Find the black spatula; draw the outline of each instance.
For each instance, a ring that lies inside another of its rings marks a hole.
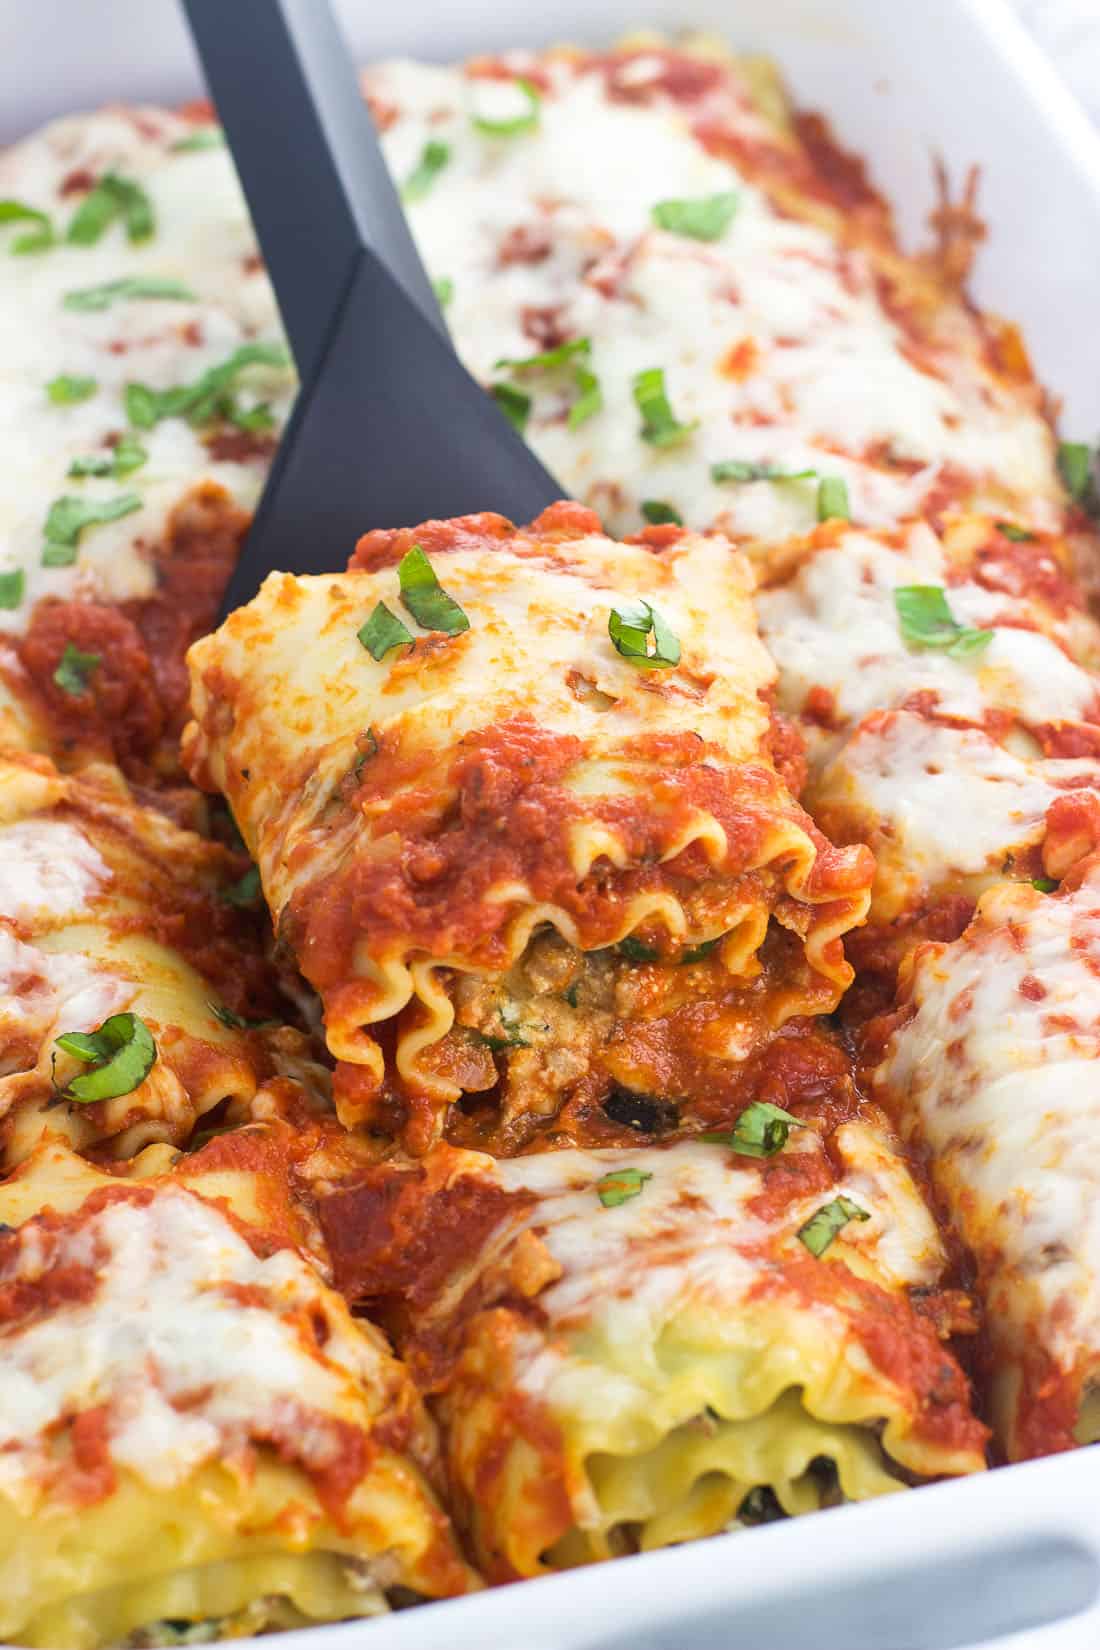
[[[456,357],[390,180],[347,48],[326,0],[184,0],[185,10],[251,211],[303,386],[223,604],[226,612],[250,598],[271,569],[302,573],[340,571],[360,534],[369,528],[410,525],[425,519],[492,509],[523,522],[564,494]]]

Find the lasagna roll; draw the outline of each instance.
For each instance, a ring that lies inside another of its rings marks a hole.
[[[1094,1074],[1100,1051],[1100,860],[1084,860],[1056,892],[1049,885],[1003,885],[983,894],[972,924],[954,944],[921,944],[902,969],[899,1018],[876,1074],[879,1093],[913,1141],[925,1151],[939,1196],[973,1254],[985,1316],[992,1411],[998,1443],[1008,1459],[1021,1459],[1100,1440],[1100,1107]]]
[[[1061,877],[1073,855],[1062,820],[1100,788],[1100,635],[1073,577],[1070,546],[1064,537],[1040,534],[1003,519],[972,515],[952,517],[937,530],[922,521],[890,533],[857,532],[840,523],[825,524],[807,538],[778,549],[758,603],[762,633],[778,665],[780,707],[799,719],[809,743],[809,777],[804,800],[823,830],[839,842],[865,841],[876,854],[877,872],[867,934],[855,943],[853,961],[890,981],[902,953],[921,933],[950,938],[966,924],[979,893],[1003,878]]]
[[[113,769],[91,770],[80,780],[61,775],[44,757],[9,753],[0,763],[0,1165],[11,1169],[46,1133],[67,1139],[76,1150],[127,1158],[149,1141],[185,1142],[199,1117],[221,1103],[244,1109],[261,1081],[299,1051],[300,1035],[277,1024],[278,1002],[248,915],[233,904],[249,894],[243,856],[174,826],[164,815],[133,804]]]
[[[498,1149],[514,1150],[569,1107],[593,1110],[610,1100],[633,1127],[642,1101],[667,1129],[791,1017],[832,1010],[851,977],[841,938],[865,914],[872,866],[865,849],[834,850],[794,801],[772,759],[771,664],[753,629],[750,570],[724,539],[651,528],[643,542],[613,544],[590,511],[562,503],[524,530],[490,514],[364,537],[345,576],[270,576],[258,597],[191,650],[194,714],[184,742],[192,776],[226,795],[257,865],[278,931],[323,999],[341,1120],[404,1129],[407,1144],[424,1150],[460,1099]]]
[[[839,512],[875,529],[948,506],[989,508],[1052,530],[1068,518],[1050,426],[1017,331],[978,311],[959,289],[982,228],[971,199],[941,205],[936,256],[907,259],[895,245],[889,212],[857,158],[836,148],[821,117],[792,111],[771,67],[705,45],[679,50],[651,36],[603,53],[574,49],[508,53],[451,67],[400,61],[371,66],[363,78],[423,261],[444,290],[447,322],[466,365],[505,404],[553,475],[622,534],[670,509],[693,527],[715,526],[761,548]],[[658,387],[664,402],[659,426],[646,414]]]
[[[733,1136],[628,1150],[563,1150],[500,1160],[439,1145],[414,1167],[391,1162],[322,1199],[319,1211],[342,1289],[388,1315],[415,1380],[435,1397],[452,1487],[452,1509],[488,1577],[499,1581],[708,1535],[730,1527],[899,1490],[909,1483],[982,1469],[985,1431],[971,1413],[966,1379],[936,1332],[968,1321],[965,1297],[940,1289],[946,1266],[937,1228],[903,1163],[862,1121],[841,1125],[827,1140],[813,1128],[783,1124],[779,1150],[773,1111],[745,1111]]]
[[[460,1592],[474,1584],[428,1482],[437,1469],[436,1435],[407,1377],[377,1330],[356,1319],[286,1233],[296,1220],[275,1158],[244,1163],[239,1143],[229,1163],[196,1155],[186,1173],[145,1172],[139,1157],[132,1180],[102,1174],[58,1144],[43,1144],[0,1189],[0,1633],[6,1643],[90,1650],[98,1646],[176,1644],[377,1613],[393,1588],[431,1597]]]

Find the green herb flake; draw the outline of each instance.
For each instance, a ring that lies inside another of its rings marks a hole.
[[[1087,444],[1078,442],[1060,441],[1057,450],[1057,467],[1067,491],[1074,501],[1081,502],[1089,491],[1092,455]]]
[[[171,145],[171,153],[193,153],[225,148],[224,132],[220,126],[210,126],[200,127]]]
[[[518,77],[513,83],[523,94],[527,107],[523,113],[511,118],[495,119],[475,114],[470,117],[474,128],[486,135],[497,137],[511,137],[531,132],[537,129],[540,117],[541,97],[538,87],[526,78]]]
[[[46,213],[15,199],[0,199],[0,226],[18,222],[32,223],[35,227],[14,237],[8,250],[14,255],[34,254],[48,249],[54,245],[56,239],[50,218]]]
[[[723,934],[701,943],[684,951],[679,960],[680,965],[691,964],[703,960],[711,955],[726,936]]]
[[[0,572],[0,610],[14,610],[20,606],[24,596],[25,584],[25,574],[22,568]]]
[[[446,308],[453,299],[455,287],[453,279],[449,277],[439,277],[433,280],[433,288],[437,301],[441,308]]]
[[[141,498],[134,494],[125,494],[113,499],[86,499],[69,495],[62,496],[52,503],[44,527],[45,544],[42,555],[42,566],[71,565],[76,559],[80,536],[87,527],[115,521],[141,508]]]
[[[820,1257],[828,1248],[841,1229],[852,1220],[864,1222],[870,1219],[870,1213],[857,1203],[842,1195],[820,1208],[798,1230],[797,1237],[814,1257]]]
[[[673,668],[681,661],[681,642],[652,604],[645,600],[625,602],[611,609],[608,624],[609,635],[617,652],[635,666],[645,669]]]
[[[633,398],[642,418],[641,439],[658,448],[670,447],[681,443],[698,427],[698,419],[687,425],[679,422],[673,413],[666,394],[663,368],[651,368],[639,372],[634,379],[632,389]]]
[[[195,301],[195,294],[180,281],[152,276],[130,276],[111,280],[91,287],[70,291],[63,297],[63,308],[83,312],[102,311],[117,301],[147,299]]]
[[[769,1102],[758,1101],[751,1104],[739,1115],[731,1131],[702,1134],[701,1139],[705,1142],[724,1145],[741,1155],[757,1158],[767,1158],[776,1154],[787,1142],[791,1128],[804,1126],[788,1112]]]
[[[261,894],[261,884],[258,868],[252,864],[241,878],[221,890],[221,897],[223,901],[239,909],[246,909],[255,906]]]
[[[111,1016],[93,1033],[64,1033],[56,1039],[56,1047],[93,1069],[73,1078],[61,1092],[64,1099],[85,1103],[93,1103],[131,1094],[146,1078],[157,1058],[156,1044],[148,1027],[138,1015],[127,1012]]]
[[[655,947],[640,940],[635,935],[627,935],[613,947],[621,957],[633,963],[645,963],[658,960],[660,956],[659,950]]]
[[[283,344],[256,342],[240,346],[223,362],[210,369],[192,383],[157,391],[146,385],[133,382],[126,385],[124,395],[127,416],[131,424],[138,429],[152,429],[162,418],[185,417],[194,425],[202,425],[220,418],[231,419],[241,416],[233,395],[233,386],[240,373],[252,366],[287,367],[291,357]]]
[[[228,1029],[246,1031],[262,1029],[277,1025],[279,1021],[272,1019],[260,1019],[252,1020],[240,1017],[222,1004],[209,1000],[206,1005],[215,1018]]]
[[[818,472],[812,468],[790,471],[771,464],[737,460],[724,460],[712,465],[710,470],[711,480],[720,484],[728,482],[745,483],[760,481],[783,482],[817,478]]]
[[[457,635],[470,629],[469,620],[459,605],[441,586],[428,558],[419,545],[414,545],[401,560],[398,569],[399,584],[402,603],[422,628],[450,635]]]
[[[942,650],[952,657],[963,658],[974,655],[988,646],[995,633],[990,629],[974,629],[963,625],[952,615],[942,586],[916,586],[895,587],[894,601],[902,637],[910,646]]]
[[[683,525],[682,518],[672,505],[664,501],[654,500],[646,500],[641,503],[641,514],[648,523],[655,525],[673,524],[678,526]]]
[[[1035,533],[1010,522],[1000,521],[996,525],[1001,534],[1012,542],[1033,542],[1036,537]]]
[[[831,476],[821,478],[818,485],[817,500],[817,518],[820,523],[833,519],[850,520],[850,508],[847,484],[843,478]]]
[[[541,370],[549,370],[567,363],[579,356],[587,357],[591,350],[591,340],[587,337],[581,337],[564,343],[556,348],[524,358],[500,358],[495,363],[496,370],[507,369],[514,371]]]
[[[641,1194],[645,1182],[653,1178],[651,1173],[629,1167],[607,1174],[598,1181],[595,1188],[601,1203],[606,1208],[617,1207],[633,1199]]]
[[[379,601],[369,617],[357,633],[358,640],[376,661],[381,661],[388,652],[394,648],[412,642],[414,638],[405,625],[383,602]]]
[[[652,209],[651,215],[654,223],[660,228],[670,233],[704,242],[713,242],[721,238],[736,213],[739,201],[736,192],[728,191],[711,196],[692,199],[669,199],[658,202]]]
[[[120,480],[138,469],[148,460],[148,453],[139,440],[130,432],[124,432],[118,439],[113,447],[102,452],[74,458],[67,473],[72,478],[100,477],[109,476]]]
[[[522,435],[525,429],[531,406],[531,397],[523,391],[507,383],[491,386],[490,394],[514,428]]]
[[[70,405],[82,403],[95,395],[99,383],[94,377],[63,374],[50,380],[46,385],[46,393],[50,402],[56,405]]]
[[[116,220],[122,220],[129,241],[136,244],[148,239],[154,234],[155,220],[152,205],[148,196],[138,184],[113,172],[107,172],[81,203],[68,226],[65,239],[72,244],[94,245]]]
[[[418,163],[401,188],[402,199],[408,202],[420,200],[428,194],[437,178],[451,160],[451,150],[449,145],[439,140],[431,139],[425,143]]]
[[[1043,876],[1031,879],[1031,886],[1038,891],[1045,894],[1054,892],[1058,886],[1058,882],[1054,879]]]
[[[582,364],[577,366],[574,373],[574,383],[576,391],[576,397],[569,411],[567,422],[570,429],[574,431],[603,408],[602,390],[598,377],[590,368]]]
[[[82,697],[88,690],[90,678],[101,662],[101,654],[82,652],[70,640],[67,644],[53,675],[53,681],[63,692],[73,697]]]

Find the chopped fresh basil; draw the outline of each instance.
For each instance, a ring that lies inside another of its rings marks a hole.
[[[917,586],[895,587],[894,601],[902,636],[909,645],[922,648],[943,650],[952,657],[964,658],[973,655],[989,645],[995,633],[990,629],[976,629],[964,626],[953,617],[942,586]]]
[[[215,1018],[228,1029],[247,1031],[266,1028],[278,1024],[278,1020],[268,1019],[250,1020],[239,1016],[223,1005],[211,1000],[206,1004]]]
[[[121,479],[139,469],[148,459],[147,450],[131,432],[127,431],[122,434],[111,449],[98,453],[76,457],[69,466],[68,475],[74,479],[92,476],[110,476]]]
[[[1000,521],[996,525],[1003,536],[1014,542],[1032,542],[1036,537],[1035,533],[1010,522]]]
[[[1079,502],[1085,498],[1090,485],[1092,456],[1087,443],[1060,441],[1057,450],[1057,465],[1064,484],[1071,498]]]
[[[151,201],[140,185],[113,172],[106,172],[81,203],[68,226],[66,238],[71,244],[94,245],[117,219],[122,219],[128,239],[135,244],[150,238],[154,232],[155,220]]]
[[[416,201],[427,195],[440,172],[447,166],[451,157],[451,146],[439,140],[431,139],[425,143],[419,162],[402,186],[400,192],[404,201]]]
[[[713,242],[721,237],[736,213],[739,199],[736,192],[728,191],[711,196],[692,199],[669,199],[658,202],[652,209],[651,216],[656,225],[667,232],[705,242]]]
[[[600,1179],[595,1185],[601,1204],[606,1208],[616,1207],[625,1203],[640,1195],[645,1182],[652,1178],[652,1173],[629,1167],[608,1174]]]
[[[358,783],[361,778],[362,770],[366,763],[378,754],[380,747],[379,739],[372,727],[368,727],[364,734],[357,737],[356,743],[360,748],[360,752],[353,766],[352,773],[354,780]]]
[[[208,126],[199,128],[171,144],[171,152],[179,153],[199,152],[226,147],[224,133],[220,126]]]
[[[797,1236],[810,1253],[817,1257],[822,1255],[845,1225],[853,1220],[864,1222],[870,1219],[870,1214],[857,1203],[842,1195],[820,1208],[798,1229]]]
[[[67,405],[81,403],[95,394],[98,387],[95,377],[63,374],[49,381],[46,386],[47,398],[56,405]]]
[[[642,963],[654,961],[659,959],[660,953],[657,948],[642,941],[633,935],[627,935],[617,943],[614,949],[626,960],[636,963]]]
[[[1058,886],[1058,882],[1054,879],[1043,876],[1031,879],[1031,884],[1033,888],[1042,893],[1050,893],[1056,890]]]
[[[138,1015],[127,1012],[111,1016],[93,1033],[64,1033],[56,1039],[56,1046],[93,1069],[73,1078],[61,1092],[65,1099],[90,1103],[121,1097],[133,1092],[144,1081],[157,1058],[156,1044],[148,1027]]]
[[[602,409],[603,403],[602,391],[598,377],[588,366],[580,364],[575,367],[574,384],[577,392],[576,397],[570,409],[567,422],[570,429],[577,428]]]
[[[70,565],[75,561],[80,537],[86,528],[119,519],[141,508],[141,498],[134,494],[125,494],[113,499],[88,499],[67,495],[58,498],[51,505],[44,527],[45,544],[41,563],[46,566]]]
[[[261,893],[261,883],[258,869],[253,863],[240,879],[221,890],[221,897],[224,902],[241,909],[253,907],[257,902]]]
[[[740,1155],[758,1158],[772,1157],[786,1144],[791,1128],[803,1126],[790,1113],[769,1102],[759,1101],[751,1104],[739,1115],[731,1131],[707,1133],[700,1136],[705,1142],[726,1145]]]
[[[13,238],[9,250],[13,255],[22,255],[40,252],[49,248],[55,243],[55,236],[51,221],[47,214],[18,200],[8,198],[0,200],[0,226],[17,222],[26,222],[34,224],[34,228]]]
[[[639,372],[634,379],[632,389],[634,401],[642,416],[641,439],[656,447],[667,447],[679,444],[687,438],[698,425],[698,419],[686,424],[680,423],[673,413],[666,393],[663,368],[651,368]]]
[[[514,386],[504,383],[492,386],[489,392],[511,424],[520,434],[524,433],[531,406],[531,397]]]
[[[19,607],[23,599],[25,586],[25,575],[23,568],[0,572],[0,609],[13,610]]]
[[[438,277],[433,282],[433,287],[437,301],[441,308],[446,308],[452,301],[454,294],[454,281],[449,277]]]
[[[358,640],[376,661],[381,661],[388,652],[394,648],[413,641],[413,636],[404,623],[380,600],[369,617],[357,633]]]
[[[419,545],[414,545],[401,560],[398,569],[399,584],[402,603],[422,628],[451,635],[456,635],[470,629],[469,620],[459,605],[441,586],[428,558]]]
[[[820,478],[817,495],[817,518],[821,523],[833,519],[850,520],[850,509],[847,485],[843,478],[832,476]]]
[[[528,79],[518,76],[513,83],[523,94],[527,104],[526,110],[518,116],[502,119],[494,119],[474,114],[471,118],[473,128],[487,135],[506,137],[520,135],[537,129],[540,115],[541,95],[538,88]]]
[[[690,948],[683,953],[679,960],[681,965],[690,964],[705,959],[720,945],[725,935],[720,935]]]
[[[500,358],[495,363],[495,370],[507,369],[515,371],[551,369],[566,363],[579,356],[587,357],[591,351],[591,340],[587,337],[581,337],[564,343],[553,349],[524,358]]]
[[[63,297],[63,308],[78,311],[102,311],[118,300],[157,299],[193,301],[196,295],[180,281],[153,276],[130,276],[112,280],[90,287],[71,291]]]
[[[681,642],[651,603],[641,599],[635,602],[624,602],[610,611],[608,629],[611,641],[620,655],[639,668],[654,669],[675,667],[681,659]],[[650,637],[653,642],[653,651],[649,650]]]
[[[69,696],[79,697],[87,692],[90,678],[101,662],[101,654],[82,652],[70,640],[67,644],[53,675],[53,682]]]
[[[125,402],[128,419],[136,428],[151,429],[163,418],[186,417],[194,426],[208,423],[220,418],[240,417],[233,393],[233,384],[238,375],[250,366],[286,367],[290,362],[290,355],[283,344],[256,342],[239,346],[227,360],[210,369],[192,383],[158,391],[139,383],[126,384]]]
[[[714,463],[710,470],[711,479],[717,483],[733,482],[744,483],[759,481],[781,482],[816,478],[818,473],[812,468],[790,471],[770,464],[738,460],[727,460]]]
[[[682,518],[672,505],[666,502],[657,500],[646,500],[641,503],[641,513],[647,522],[654,525],[672,524],[677,525],[683,525]]]
[[[276,420],[270,409],[269,403],[264,402],[255,404],[251,408],[243,409],[230,404],[224,416],[238,429],[252,433],[268,433],[276,427]]]

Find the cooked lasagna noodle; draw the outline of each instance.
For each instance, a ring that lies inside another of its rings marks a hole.
[[[523,531],[492,515],[366,536],[347,575],[269,578],[258,597],[192,650],[194,721],[186,736],[192,775],[225,793],[256,862],[278,930],[323,998],[341,1118],[377,1126],[405,1115],[407,1142],[423,1150],[464,1095],[491,1095],[493,1138],[508,1150],[565,1109],[658,1096],[666,1129],[698,1105],[712,1111],[724,1074],[790,1018],[833,1008],[850,979],[841,936],[864,916],[871,865],[863,849],[835,852],[793,800],[770,757],[772,668],[753,631],[749,570],[724,539],[657,529],[650,542],[619,545],[602,536],[591,512],[561,504]],[[615,647],[614,618],[641,600],[671,632],[678,659],[661,668]],[[406,581],[410,558],[429,568],[460,618],[416,625]],[[378,612],[406,612],[416,631],[371,652]],[[396,1020],[391,1071],[378,1026]]]
[[[64,1138],[77,1150],[124,1159],[151,1141],[186,1142],[199,1118],[223,1103],[243,1114],[261,1082],[279,1067],[280,1049],[291,1060],[302,1039],[270,1017],[280,1012],[249,919],[224,898],[238,888],[244,857],[174,826],[162,814],[133,805],[113,769],[89,770],[79,781],[62,775],[43,757],[11,754],[0,763],[0,1166],[11,1169],[46,1135]],[[110,1023],[129,1036],[128,1068],[93,1075],[106,1062],[81,1049],[79,1039]],[[258,1013],[270,1023],[256,1031],[247,1016]],[[79,1033],[73,1053],[57,1039]]]
[[[498,1581],[680,1541],[741,1524],[888,1493],[925,1479],[981,1469],[985,1432],[970,1413],[966,1379],[932,1325],[949,1329],[956,1298],[938,1291],[946,1266],[937,1227],[902,1163],[863,1122],[850,1122],[825,1139],[812,1127],[793,1129],[784,1148],[764,1162],[700,1140],[626,1151],[560,1150],[504,1160],[438,1146],[415,1166],[389,1164],[322,1200],[321,1216],[342,1288],[396,1318],[401,1347],[417,1382],[435,1397],[452,1485],[454,1512],[487,1576]]]
[[[432,1597],[464,1591],[472,1584],[429,1483],[438,1474],[435,1431],[381,1335],[351,1313],[291,1236],[296,1223],[278,1155],[239,1140],[234,1150],[214,1144],[177,1172],[158,1170],[162,1148],[150,1147],[124,1180],[101,1173],[60,1145],[42,1145],[0,1189],[0,1629],[6,1643],[74,1648],[181,1642],[190,1628],[232,1636],[380,1612],[392,1588]]]
[[[1008,1459],[1039,1455],[1100,1439],[1100,1113],[1094,1067],[1100,1052],[1100,861],[1085,860],[1057,892],[1004,884],[983,895],[972,924],[955,943],[920,945],[903,969],[900,1020],[877,1073],[879,1091],[909,1135],[928,1155],[937,1189],[975,1258],[989,1341],[989,1382],[998,1441]]]
[[[130,767],[156,772],[170,766],[187,693],[182,657],[190,640],[210,625],[289,405],[294,380],[279,328],[277,311],[228,153],[211,124],[161,110],[116,108],[60,120],[0,155],[0,462],[0,642],[23,664],[23,687],[45,699],[50,715],[48,748],[67,759],[114,753]],[[69,645],[96,658],[81,680],[54,675]]]
[[[527,438],[553,474],[619,532],[635,530],[648,503],[673,507],[691,526],[713,525],[765,544],[809,528],[838,483],[845,483],[853,521],[876,528],[953,504],[990,508],[1053,530],[1065,517],[1052,434],[1018,334],[976,311],[957,291],[980,227],[972,212],[942,204],[938,257],[906,260],[894,244],[888,209],[869,186],[860,163],[834,146],[821,119],[791,112],[770,66],[732,58],[712,42],[680,51],[641,38],[607,54],[565,50],[478,59],[457,68],[398,61],[369,68],[364,83],[422,255],[443,290],[447,320],[463,360],[484,384],[503,388]],[[658,435],[646,415],[640,375],[660,372],[673,416]]]

